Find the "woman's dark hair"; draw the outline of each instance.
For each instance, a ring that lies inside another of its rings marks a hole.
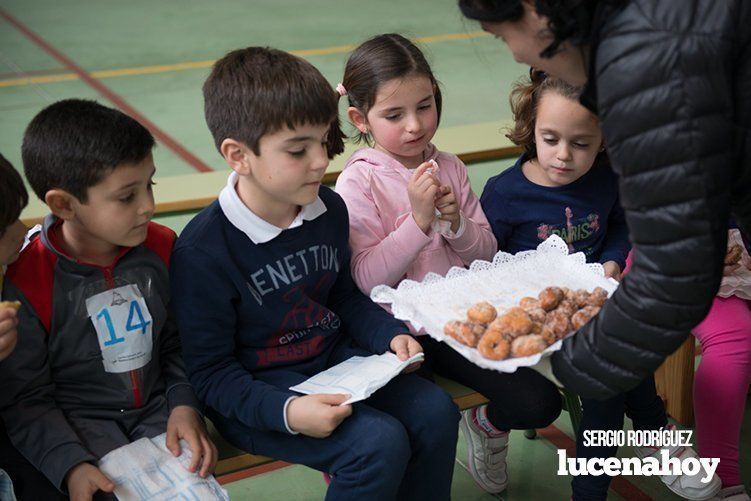
[[[28,204],[28,194],[23,181],[19,173],[5,157],[0,154],[0,239],[8,227],[18,220],[23,209]]]
[[[361,44],[352,52],[347,61],[342,84],[345,88],[350,106],[357,108],[361,113],[366,114],[375,103],[377,92],[381,85],[393,79],[399,79],[415,75],[421,75],[427,77],[432,85],[439,122],[441,113],[442,99],[439,86],[425,57],[419,48],[408,39],[398,34],[383,34],[374,37]],[[368,142],[367,134],[359,133],[355,140]]]
[[[530,78],[518,81],[514,86],[509,98],[514,124],[506,135],[513,143],[522,147],[527,157],[531,159],[536,158],[537,154],[535,143],[535,128],[538,105],[545,92],[553,92],[573,101],[577,102],[582,89],[572,86],[561,79],[550,77],[538,70],[530,69]]]
[[[595,9],[604,0],[535,0],[535,11],[549,19],[549,28],[553,36],[553,42],[542,51],[541,57],[551,57],[556,53],[563,42],[568,41],[572,44],[578,46],[586,44],[589,38]],[[496,23],[517,21],[522,18],[524,11],[522,0],[458,0],[459,8],[464,16],[475,21]],[[623,3],[623,0],[606,0],[606,3]]]

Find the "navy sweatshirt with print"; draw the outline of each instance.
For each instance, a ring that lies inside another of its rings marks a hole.
[[[481,204],[498,242],[500,250],[514,254],[521,251],[533,249],[550,236],[557,235],[567,242],[572,252],[584,252],[588,262],[616,261],[623,270],[630,246],[624,214],[618,198],[618,178],[607,164],[597,164],[585,175],[567,186],[549,187],[537,185],[526,178],[521,167],[527,158],[523,154],[513,166],[487,181],[481,197]]]
[[[200,399],[218,412],[257,429],[287,432],[283,417],[285,402],[296,393],[272,386],[253,377],[253,372],[283,368],[310,375],[327,368],[327,356],[343,335],[351,335],[360,346],[376,354],[386,353],[394,336],[408,332],[406,327],[360,292],[351,277],[348,241],[348,214],[341,198],[327,187],[321,187],[319,196],[328,210],[321,215],[294,228],[285,230],[268,242],[257,244],[227,219],[217,200],[195,217],[180,235],[172,257],[171,274],[174,305],[182,339],[186,369]]]

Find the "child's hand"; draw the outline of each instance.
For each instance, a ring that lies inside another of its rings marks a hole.
[[[18,320],[16,314],[16,310],[13,308],[2,308],[0,311],[0,361],[4,359],[12,352],[16,345],[17,341],[17,330]]]
[[[326,438],[337,428],[342,421],[352,414],[352,405],[339,405],[349,399],[350,395],[334,394],[318,394],[316,395],[307,395],[295,398],[290,402],[287,408],[287,421],[291,429],[304,435],[316,438]]]
[[[621,271],[620,267],[616,262],[612,261],[608,261],[602,264],[605,272],[605,277],[613,278],[618,281],[622,280],[621,279]]]
[[[415,338],[408,334],[400,334],[393,338],[390,343],[390,348],[397,356],[401,361],[406,360],[418,353],[422,353],[423,349]],[[408,373],[417,370],[423,361],[418,361],[411,364],[402,371],[402,373]]]
[[[89,501],[93,499],[93,495],[99,490],[109,493],[113,492],[115,486],[113,482],[107,477],[95,466],[89,463],[84,462],[73,467],[66,475],[66,482],[70,500],[73,501]]]
[[[441,213],[441,220],[448,221],[451,223],[451,231],[455,233],[458,231],[460,224],[460,212],[456,198],[450,186],[446,185],[439,186],[438,199],[435,202],[435,206]]]
[[[201,467],[199,474],[202,478],[213,472],[218,458],[218,453],[216,447],[210,439],[204,423],[197,411],[189,406],[182,405],[174,408],[171,412],[167,423],[166,446],[177,458],[181,453],[179,439],[185,439],[192,453],[191,462],[187,471],[195,472],[200,463]]]
[[[438,194],[439,186],[438,179],[431,173],[425,171],[430,168],[434,168],[431,162],[425,162],[416,168],[408,184],[408,196],[412,210],[412,214],[415,221],[425,234],[427,233],[435,216],[435,201]]]

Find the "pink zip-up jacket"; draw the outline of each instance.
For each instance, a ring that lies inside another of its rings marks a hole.
[[[384,284],[394,287],[405,278],[419,281],[429,272],[445,275],[452,266],[467,266],[476,259],[491,260],[497,250],[497,243],[477,198],[471,189],[465,165],[455,155],[439,151],[430,143],[423,154],[426,161],[432,159],[438,163],[439,170],[437,175],[442,185],[450,185],[457,198],[463,222],[456,236],[445,236],[430,230],[427,235],[420,229],[413,218],[407,188],[412,172],[387,154],[372,148],[359,149],[350,157],[336,184],[336,191],[345,200],[349,213],[352,274],[359,288],[367,295],[377,285]]]

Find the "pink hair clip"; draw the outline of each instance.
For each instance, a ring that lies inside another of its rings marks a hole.
[[[338,92],[340,96],[344,96],[347,95],[347,91],[345,87],[341,84],[343,83],[338,83],[335,88],[337,92]]]

